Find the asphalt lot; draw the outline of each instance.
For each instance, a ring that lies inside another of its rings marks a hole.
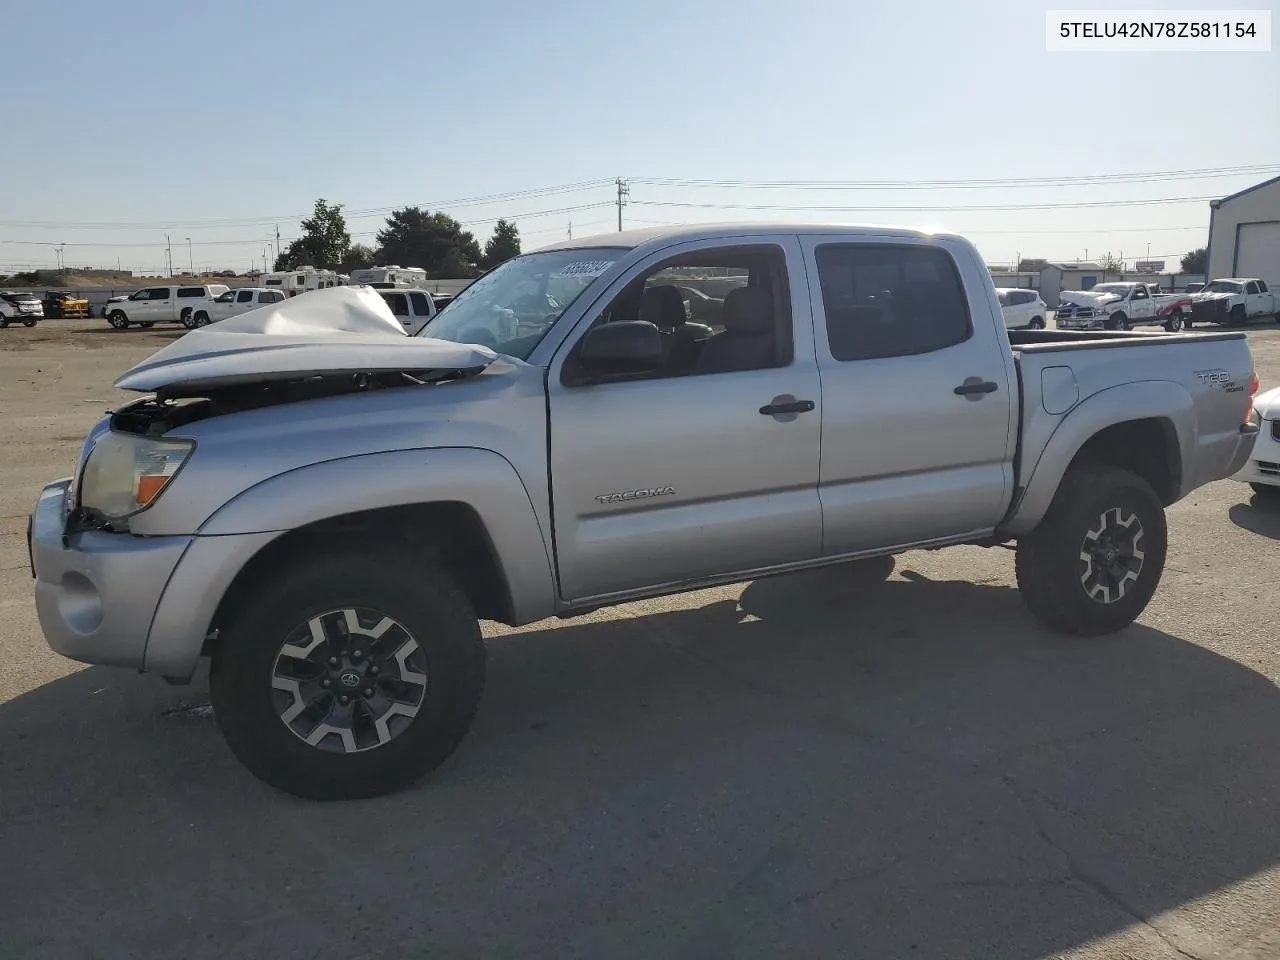
[[[456,756],[419,787],[379,801],[323,805],[280,795],[245,773],[222,743],[204,705],[205,678],[183,689],[125,671],[77,666],[47,651],[36,625],[24,539],[26,516],[42,483],[68,473],[86,428],[121,396],[110,381],[182,330],[114,331],[91,319],[0,331],[0,905],[0,958],[141,958],[656,957],[1223,958],[1280,957],[1280,615],[1280,512],[1251,501],[1249,488],[1223,480],[1171,507],[1169,567],[1142,622],[1111,639],[1067,640],[1039,629],[1016,596],[1011,552],[964,547],[639,603],[514,631],[490,626],[490,684],[475,727]],[[1249,330],[1263,388],[1280,384],[1280,327]]]

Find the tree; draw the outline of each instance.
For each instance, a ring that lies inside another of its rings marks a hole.
[[[1182,273],[1205,275],[1208,271],[1207,248],[1203,247],[1194,250],[1183,256],[1180,261]]]
[[[350,246],[341,261],[339,269],[341,273],[348,274],[354,270],[371,267],[375,264],[376,253],[374,249],[364,244],[355,243]]]
[[[392,212],[377,235],[378,247],[376,258],[381,265],[421,266],[434,278],[473,278],[477,273],[475,265],[482,261],[482,254],[478,243],[470,232],[463,229],[460,223],[442,212],[431,213],[418,207],[408,207]]]
[[[493,234],[485,244],[483,256],[480,262],[482,267],[488,271],[521,253],[521,244],[518,228],[515,224],[500,218],[495,225]]]
[[[1109,273],[1123,274],[1125,271],[1123,261],[1109,252],[1098,259],[1098,263],[1104,274]]]
[[[350,247],[350,237],[339,204],[328,205],[322,197],[316,201],[312,217],[303,220],[301,224],[303,235],[288,246],[276,259],[275,266],[276,271],[294,270],[301,265],[310,265],[320,269],[333,269],[340,266]]]

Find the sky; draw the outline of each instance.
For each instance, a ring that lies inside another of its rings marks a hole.
[[[484,241],[499,216],[518,222],[526,249],[616,228],[616,177],[629,181],[623,225],[744,220],[887,223],[952,230],[971,236],[991,264],[1017,256],[1072,260],[1106,253],[1171,261],[1207,241],[1208,201],[1280,174],[1280,41],[1267,53],[1046,53],[1045,5],[931,0],[856,5],[838,0],[648,0],[644,3],[385,0],[363,2],[0,0],[6,39],[0,78],[0,271],[55,265],[60,250],[65,263],[160,272],[169,235],[175,269],[258,268],[277,225],[286,244],[319,197],[344,205],[352,240],[371,244],[389,209],[414,204],[452,214]],[[75,53],[53,66],[55,48]],[[1091,0],[1094,9],[1127,7]]]

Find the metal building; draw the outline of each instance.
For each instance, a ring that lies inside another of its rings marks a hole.
[[[1209,278],[1254,277],[1265,280],[1270,287],[1280,290],[1280,177],[1276,177],[1221,199],[1210,202],[1211,212],[1208,256]]]

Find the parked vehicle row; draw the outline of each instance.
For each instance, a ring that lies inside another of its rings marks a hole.
[[[1232,326],[1240,326],[1249,321],[1269,317],[1280,319],[1280,301],[1264,280],[1257,278],[1230,278],[1214,280],[1192,296],[1193,304],[1192,316],[1196,322],[1210,322]]]
[[[0,330],[12,323],[21,323],[27,327],[35,327],[40,320],[44,318],[43,302],[32,293],[16,292],[2,292],[0,296]]]
[[[39,622],[52,649],[73,659],[142,669],[181,683],[211,656],[210,692],[218,724],[235,755],[262,780],[305,797],[367,797],[400,788],[443,762],[467,734],[484,686],[485,652],[477,617],[518,625],[642,598],[924,547],[1016,545],[1016,581],[1031,612],[1052,629],[1074,635],[1110,634],[1132,622],[1149,603],[1165,567],[1167,506],[1246,465],[1259,427],[1250,405],[1257,386],[1247,339],[1238,330],[1142,338],[1112,331],[1008,330],[991,276],[974,245],[956,236],[886,228],[725,225],[642,230],[569,241],[507,261],[461,293],[413,338],[387,307],[386,292],[357,286],[323,290],[194,330],[121,376],[115,386],[145,394],[94,425],[70,477],[43,488],[28,527]],[[695,269],[746,278],[725,294],[716,324],[692,322],[678,278]]]
[[[1059,329],[1076,330],[1128,330],[1138,326],[1159,325],[1171,332],[1181,331],[1192,309],[1192,298],[1184,294],[1163,294],[1153,291],[1153,285],[1142,282],[1128,281],[1098,284],[1088,291],[1063,291],[1060,295],[1060,304],[1054,316]]]
[[[196,310],[207,311],[213,300],[231,289],[223,283],[174,286],[168,285],[142,288],[129,295],[109,298],[103,310],[109,324],[116,329],[125,329],[134,324],[148,329],[158,323],[177,322],[191,330],[199,325],[195,318]]]

